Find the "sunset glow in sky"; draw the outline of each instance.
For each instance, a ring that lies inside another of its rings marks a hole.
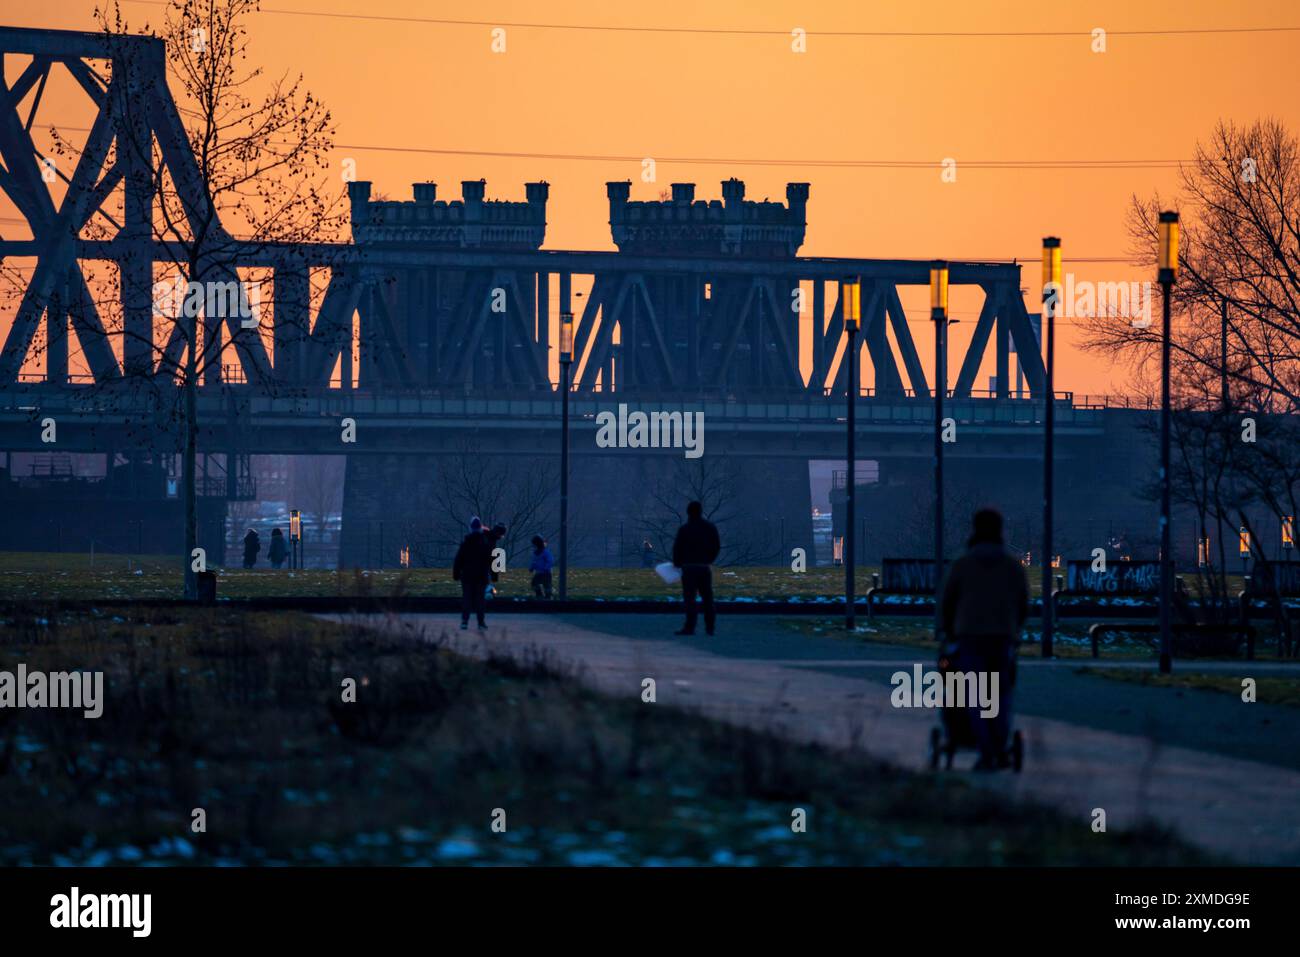
[[[547,248],[611,249],[605,181],[632,179],[632,199],[654,199],[673,182],[697,182],[697,198],[719,198],[719,181],[734,175],[747,181],[747,198],[783,200],[786,181],[811,182],[806,255],[891,258],[1022,259],[1026,288],[1036,286],[1040,237],[1061,236],[1066,269],[1078,280],[1121,281],[1150,278],[1129,266],[1125,216],[1131,195],[1173,194],[1177,168],[1222,118],[1245,124],[1269,115],[1300,132],[1300,32],[1125,35],[1124,31],[1300,26],[1295,0],[1230,5],[1202,0],[1056,4],[1009,2],[862,3],[857,0],[814,2],[551,2],[398,0],[267,0],[250,22],[253,58],[271,75],[300,72],[337,121],[336,165],[355,158],[358,176],[392,199],[409,199],[412,181],[436,180],[444,197],[458,196],[460,180],[486,178],[489,198],[522,199],[524,181],[550,181]],[[1058,387],[1088,394],[1126,392],[1131,371],[1074,349],[1077,329],[1066,321],[1058,348]],[[93,0],[0,0],[0,22],[13,26],[94,30]],[[63,74],[46,95],[38,121],[85,125],[86,100]],[[953,352],[964,351],[979,304],[954,292]],[[989,162],[1139,160],[1125,169],[988,167]],[[1068,36],[828,36],[818,31],[1061,33]],[[923,289],[904,297],[921,355],[931,352]],[[133,27],[161,20],[160,4],[132,1],[122,6]],[[11,203],[0,201],[0,234],[26,237]],[[892,166],[808,166],[799,161],[892,161]],[[657,183],[640,182],[642,157],[657,159]],[[492,24],[506,24],[506,52],[492,52]],[[555,29],[524,24],[657,28],[651,30]],[[579,159],[475,155],[494,152],[616,158]],[[791,50],[794,28],[808,30],[806,53]],[[942,182],[940,162],[955,159],[957,182]],[[1106,53],[1093,53],[1092,29],[1106,29]],[[474,25],[440,24],[399,18],[473,19]],[[11,81],[24,64],[11,61],[5,70]],[[992,353],[976,385],[986,387]]]

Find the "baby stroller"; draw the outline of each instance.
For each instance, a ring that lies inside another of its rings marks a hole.
[[[949,707],[945,705],[941,712],[941,726],[932,728],[929,737],[929,768],[937,771],[942,757],[945,769],[951,769],[955,753],[961,749],[978,749],[979,745],[973,721],[981,720],[973,707]],[[1019,729],[1011,730],[1008,716],[1009,744],[1003,753],[1003,757],[1017,774],[1022,770],[1024,753],[1023,735]],[[941,646],[938,662],[938,671],[941,677],[955,669],[959,650],[958,642],[948,641]],[[1014,675],[1014,661],[1010,675],[1003,671],[1002,680]]]

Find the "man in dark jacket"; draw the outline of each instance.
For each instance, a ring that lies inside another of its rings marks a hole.
[[[460,582],[462,590],[462,615],[461,630],[467,630],[471,610],[476,614],[478,629],[485,630],[486,591],[491,576],[492,546],[479,518],[475,515],[470,522],[470,530],[460,545],[453,562],[453,579]]]
[[[287,547],[281,528],[274,528],[272,531],[270,548],[268,557],[274,569],[278,569],[282,566],[287,556]]]
[[[257,557],[260,550],[260,537],[254,529],[249,528],[246,535],[243,540],[243,568],[248,569],[253,568],[257,560]]]
[[[967,672],[999,672],[999,707],[996,717],[980,717],[977,707],[970,712],[981,753],[977,769],[986,770],[1007,766],[1006,743],[1011,717],[1011,694],[1015,679],[1015,659],[1020,634],[1028,614],[1029,586],[1022,564],[1003,546],[1002,517],[995,509],[977,511],[967,552],[952,563],[942,594],[942,617],[944,634],[958,646],[954,669]]]
[[[696,594],[701,598],[707,635],[714,635],[716,618],[713,597],[711,564],[716,560],[720,552],[720,538],[715,525],[702,517],[702,503],[694,501],[687,506],[687,522],[679,528],[672,548],[672,564],[681,569],[686,620],[683,628],[674,634],[693,636],[697,619]]]

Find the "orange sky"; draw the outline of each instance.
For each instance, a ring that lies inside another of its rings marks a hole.
[[[637,3],[388,0],[266,0],[251,24],[253,57],[272,74],[300,71],[337,120],[337,160],[354,157],[358,174],[393,199],[409,199],[412,181],[436,179],[443,197],[459,196],[459,180],[487,178],[489,198],[523,198],[523,182],[546,178],[551,184],[547,247],[610,249],[605,180],[632,179],[634,198],[654,198],[673,181],[696,181],[698,198],[719,197],[718,182],[734,174],[747,182],[749,199],[783,199],[787,180],[812,182],[805,255],[894,258],[1027,258],[1024,286],[1037,283],[1037,251],[1043,234],[1061,235],[1066,268],[1079,279],[1114,281],[1149,278],[1120,263],[1071,262],[1129,254],[1124,218],[1130,195],[1172,190],[1174,169],[1022,170],[965,168],[965,162],[996,160],[1186,160],[1220,117],[1246,123],[1270,115],[1300,132],[1300,33],[1121,36],[1116,31],[1300,25],[1295,0],[1229,5],[1210,1],[1061,3],[936,1],[928,3],[788,2]],[[367,149],[362,146],[635,156],[924,161],[925,168],[827,168],[659,163],[654,185],[640,182],[640,163],[436,155]],[[775,31],[782,35],[626,32],[506,27],[506,53],[492,53],[490,27],[323,17],[326,12],[510,22]],[[1065,324],[1058,354],[1058,387],[1091,393],[1127,391],[1129,370],[1072,348],[1076,329]],[[93,0],[0,0],[0,22],[14,26],[93,30]],[[1107,52],[1094,54],[1086,37],[828,37],[815,31],[1088,31],[1107,29]],[[51,88],[39,116],[41,123],[84,118],[79,97],[66,85]],[[970,334],[979,298],[954,295],[953,370]],[[922,356],[931,352],[922,294],[904,297]],[[122,7],[135,22],[161,19],[159,5],[133,2]],[[949,156],[957,161],[957,183],[942,183],[938,163]],[[807,53],[793,53],[788,30],[808,30]],[[24,230],[0,218],[3,235],[23,236]],[[0,217],[14,217],[12,204],[0,199]],[[991,354],[976,387],[986,386]]]

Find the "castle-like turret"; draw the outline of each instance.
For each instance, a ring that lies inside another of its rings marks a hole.
[[[695,184],[672,183],[671,197],[657,201],[630,201],[631,182],[607,182],[612,237],[621,252],[647,254],[715,256],[720,255],[759,258],[790,258],[796,256],[805,236],[809,183],[788,183],[786,190],[787,203],[745,201],[745,183],[734,178],[721,183],[723,200],[694,200]]]
[[[370,200],[371,182],[355,181],[348,184],[353,240],[359,244],[401,244],[414,243],[450,248],[538,249],[544,242],[549,185],[545,182],[527,183],[525,202],[485,200],[485,180],[461,182],[461,200],[443,201],[437,199],[437,184],[432,182],[413,183],[413,201]]]

